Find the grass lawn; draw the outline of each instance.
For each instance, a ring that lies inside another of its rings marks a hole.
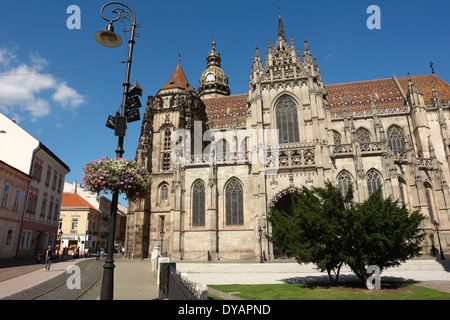
[[[311,284],[272,284],[250,285],[211,285],[210,287],[220,291],[231,293],[246,300],[450,300],[450,293],[443,292],[427,288],[399,282],[387,282],[382,285],[381,290],[371,290],[365,289],[363,284],[357,283],[344,283],[337,287],[329,287],[328,284],[321,284],[317,283]]]

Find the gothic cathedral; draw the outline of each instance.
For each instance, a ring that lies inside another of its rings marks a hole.
[[[135,159],[151,171],[153,178],[151,193],[147,199],[128,204],[126,251],[136,258],[148,255],[156,245],[173,260],[202,261],[257,261],[261,258],[277,259],[281,252],[265,238],[272,230],[266,219],[274,207],[289,210],[293,196],[302,186],[323,186],[327,180],[334,182],[344,192],[351,182],[355,189],[355,202],[365,201],[376,188],[382,187],[383,196],[397,198],[411,210],[420,210],[426,217],[422,226],[427,234],[422,251],[429,253],[432,247],[438,247],[436,232],[438,227],[444,252],[450,243],[450,129],[450,85],[435,75],[413,76],[329,85],[324,84],[318,64],[305,39],[302,56],[295,47],[293,38],[288,42],[279,16],[277,40],[273,47],[269,41],[264,65],[257,48],[251,69],[247,94],[231,95],[227,77],[221,67],[221,58],[213,43],[197,90],[190,85],[179,62],[168,82],[153,97],[149,95]]]

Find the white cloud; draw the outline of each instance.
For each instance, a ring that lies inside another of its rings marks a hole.
[[[84,97],[77,92],[73,89],[67,86],[66,83],[59,83],[58,87],[56,91],[53,95],[53,99],[59,103],[64,107],[71,107],[75,108],[77,107],[84,102]]]
[[[0,49],[0,110],[9,115],[21,115],[20,118],[28,118],[22,113],[29,113],[33,122],[39,118],[50,114],[52,109],[58,104],[65,109],[78,107],[85,101],[84,97],[66,83],[62,81],[50,74],[39,73],[43,68],[48,66],[48,62],[36,52],[30,53],[30,63],[18,63],[15,53],[4,49]],[[12,67],[13,62],[17,66]]]

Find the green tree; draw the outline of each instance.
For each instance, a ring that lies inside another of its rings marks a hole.
[[[417,211],[410,213],[405,206],[389,198],[383,199],[381,195],[381,189],[377,190],[364,202],[360,204],[351,204],[353,189],[350,185],[345,197],[341,194],[340,189],[327,181],[324,188],[309,188],[304,187],[296,197],[292,212],[284,212],[276,209],[269,215],[268,219],[272,226],[272,233],[269,239],[275,244],[284,249],[290,250],[299,263],[313,263],[322,271],[327,271],[330,282],[333,286],[338,283],[340,270],[343,264],[347,264],[356,275],[365,283],[368,288],[372,288],[368,280],[370,276],[367,272],[367,268],[372,265],[376,265],[381,271],[386,268],[396,266],[410,258],[420,255],[420,244],[424,237],[419,228],[421,221],[425,218]]]
[[[340,270],[344,262],[343,240],[346,236],[345,227],[348,213],[347,204],[351,199],[353,191],[350,187],[345,199],[338,188],[327,182],[324,188],[309,188],[304,187],[296,197],[292,212],[288,213],[275,209],[268,218],[272,226],[271,241],[281,248],[290,250],[299,263],[314,263],[320,271],[327,271],[330,282],[333,286],[338,283]]]
[[[379,188],[367,200],[362,203],[356,204],[350,209],[348,224],[349,231],[347,237],[345,247],[345,262],[360,279],[370,288],[368,281],[367,267],[371,265],[376,265],[381,271],[386,268],[397,266],[409,259],[420,255],[421,246],[420,245],[425,235],[419,228],[420,224],[424,218],[419,211],[409,212],[405,205],[401,205],[390,197],[382,199],[381,188]]]

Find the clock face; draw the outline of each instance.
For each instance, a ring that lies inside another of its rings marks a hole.
[[[215,79],[215,77],[213,73],[208,73],[206,76],[206,81],[209,82],[214,81]]]

